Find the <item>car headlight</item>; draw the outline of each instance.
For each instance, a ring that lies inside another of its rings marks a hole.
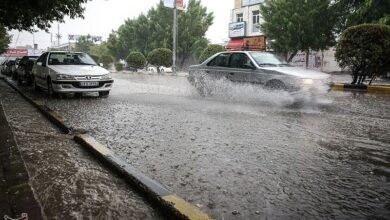
[[[101,79],[111,79],[111,76],[108,74],[104,74],[106,75],[102,75]]]
[[[314,82],[314,80],[312,79],[303,79],[303,84],[308,85],[312,85]]]
[[[57,80],[71,80],[75,79],[74,76],[70,75],[62,74],[58,74],[57,76]]]

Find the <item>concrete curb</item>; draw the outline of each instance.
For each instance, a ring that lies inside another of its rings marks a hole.
[[[390,85],[366,85],[362,84],[358,85],[341,83],[336,83],[331,87],[335,90],[355,90],[359,91],[378,92],[390,92]]]
[[[148,196],[152,200],[164,208],[168,215],[176,219],[205,220],[211,219],[209,216],[197,208],[188,203],[183,199],[179,197],[166,188],[166,187],[145,175],[118,156],[114,154],[111,150],[97,142],[97,141],[90,136],[85,134],[79,134],[74,136],[74,140],[101,159],[117,172]]]
[[[98,142],[90,136],[86,134],[78,134],[74,136],[74,140],[79,144],[91,152],[112,169],[148,196],[148,198],[160,206],[170,219],[207,220],[211,219],[209,216],[196,207],[190,204],[170,191],[165,186],[150,178],[129,164],[124,160],[118,156],[112,151]],[[3,77],[0,77],[2,79],[10,86],[14,89],[25,99],[35,107],[47,118],[64,132],[68,134],[72,132],[71,127],[67,125],[59,113],[55,112],[45,105],[43,101],[32,99],[25,94],[11,82],[7,79]]]

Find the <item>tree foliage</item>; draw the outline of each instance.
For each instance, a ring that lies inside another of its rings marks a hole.
[[[0,26],[3,26],[9,29],[16,29],[20,30],[33,31],[35,26],[36,28],[48,30],[50,28],[53,21],[63,21],[64,17],[68,16],[71,18],[83,17],[84,8],[81,5],[89,0],[27,0],[0,0]]]
[[[146,14],[142,14],[136,18],[126,20],[124,24],[119,27],[117,31],[113,31],[110,35],[108,41],[108,47],[112,55],[118,59],[126,56],[129,51],[138,51],[144,54],[147,54],[156,48],[167,48],[172,49],[172,33],[173,13],[172,9],[165,7],[161,0],[156,6],[151,8]],[[179,65],[183,65],[187,59],[194,55],[198,56],[204,49],[207,45],[208,41],[205,37],[205,33],[212,24],[213,18],[213,14],[207,12],[207,8],[202,6],[200,0],[189,0],[185,11],[178,11],[178,36],[177,54],[180,61]]]
[[[116,71],[122,71],[124,68],[123,64],[119,62],[116,62],[114,63]]]
[[[168,67],[172,65],[172,52],[170,49],[164,48],[158,48],[153,50],[148,54],[147,59],[147,61],[151,64],[157,66],[157,70],[159,73],[159,67],[163,66]]]
[[[199,63],[202,63],[207,59],[213,55],[219,52],[220,52],[224,51],[224,47],[220,45],[216,44],[209,44],[205,50],[202,53],[199,58]]]
[[[101,56],[99,60],[99,62],[103,63],[103,66],[107,68],[109,65],[109,64],[113,63],[113,59],[110,55],[106,54],[105,54]]]
[[[349,67],[352,71],[353,79],[352,84],[359,83],[357,84],[363,83],[366,77],[371,77],[372,80],[375,76],[386,74],[390,69],[390,25],[366,24],[351,27],[344,31],[337,45],[335,57],[341,67]]]
[[[4,52],[7,49],[9,44],[10,44],[11,37],[10,36],[7,32],[6,28],[5,28],[2,26],[0,26],[0,54]]]
[[[144,67],[146,62],[146,58],[145,57],[142,53],[138,52],[132,52],[127,56],[126,61],[130,67],[137,68],[135,69],[140,69]]]
[[[334,27],[336,20],[334,13],[331,7],[331,0],[297,0],[293,1],[287,0],[274,0],[260,6],[264,21],[261,25],[262,30],[267,37],[269,41],[271,48],[278,52],[286,54],[291,53],[290,60],[298,51],[323,50],[335,44]]]
[[[390,25],[390,1],[386,0],[336,0],[332,7],[338,14],[336,15],[339,19],[337,26],[337,31],[340,32],[351,26],[366,23],[377,23]]]
[[[90,53],[90,49],[94,44],[90,35],[86,35],[88,36],[82,36],[77,39],[75,46],[75,50],[81,52]]]

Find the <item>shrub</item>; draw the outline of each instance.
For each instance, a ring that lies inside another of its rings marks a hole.
[[[224,47],[220,45],[214,44],[209,44],[205,50],[202,53],[199,58],[199,63],[202,63],[207,59],[213,55],[219,52],[220,52],[224,51]]]
[[[113,62],[113,58],[109,55],[103,55],[101,56],[99,62],[100,60],[101,64],[102,62],[104,67],[109,67],[107,66]]]
[[[160,72],[160,68],[159,67],[163,66],[167,67],[172,66],[172,56],[173,54],[171,50],[166,48],[157,48],[150,52],[147,57],[147,61],[151,64],[157,66],[157,71]]]
[[[138,52],[131,52],[126,58],[126,62],[127,62],[129,66],[138,69],[140,69],[144,67],[146,62],[146,58],[145,57],[142,53]]]
[[[122,71],[123,69],[123,64],[119,62],[115,62],[115,65],[114,63],[116,71]]]
[[[353,81],[352,79],[352,84],[362,84],[367,77],[371,78],[370,85],[375,76],[385,75],[390,69],[390,25],[370,24],[363,24],[348,28],[343,33],[337,45],[335,57],[341,68],[349,67],[352,71]]]

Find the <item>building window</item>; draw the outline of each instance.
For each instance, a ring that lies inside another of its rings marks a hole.
[[[252,12],[252,32],[255,33],[260,32],[260,12],[257,10]]]
[[[236,15],[236,22],[243,22],[243,15],[244,14],[240,13]]]

